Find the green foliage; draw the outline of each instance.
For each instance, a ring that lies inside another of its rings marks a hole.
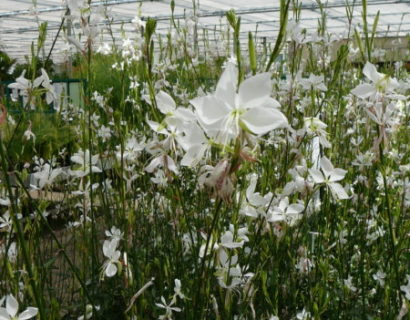
[[[3,141],[7,147],[6,149],[10,163],[16,168],[21,168],[26,162],[30,163],[35,155],[44,159],[50,159],[64,148],[72,150],[77,140],[73,130],[69,125],[62,123],[59,114],[55,113],[31,112],[25,112],[19,120],[19,125],[11,127],[7,125],[3,125],[0,129],[2,132]],[[35,137],[29,139],[25,137],[25,132],[30,128]]]
[[[9,57],[9,56],[6,52],[2,51],[0,51],[0,81],[10,81],[14,79],[12,75],[11,73],[10,75],[11,67],[15,64],[16,60]]]

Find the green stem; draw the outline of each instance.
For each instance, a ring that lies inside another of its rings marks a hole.
[[[32,266],[29,254],[20,222],[16,215],[17,211],[16,204],[11,186],[8,175],[7,168],[7,162],[5,152],[4,154],[3,144],[0,136],[0,151],[1,161],[6,187],[9,195],[11,206],[11,217],[15,228],[17,232],[17,236],[22,250],[24,262],[26,267],[29,278],[29,282],[33,292],[34,298],[39,310],[40,319],[46,319],[46,317],[42,297],[38,288],[35,281],[36,278],[33,269],[35,265]]]

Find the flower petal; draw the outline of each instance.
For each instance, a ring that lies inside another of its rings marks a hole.
[[[173,112],[176,108],[176,106],[175,102],[171,96],[165,92],[164,91],[160,91],[156,96],[156,100],[158,109],[162,112],[161,113],[165,114]]]
[[[342,180],[345,176],[347,172],[348,171],[339,168],[335,168],[330,175],[330,179],[328,179],[332,182],[334,182]]]
[[[383,78],[383,75],[377,71],[376,67],[371,63],[367,61],[363,69],[363,74],[370,80],[374,82],[376,82]]]
[[[201,97],[190,101],[193,106],[195,107],[197,115],[200,121],[202,121],[205,125],[209,125],[213,124],[217,122],[228,115],[231,109],[228,105],[221,100],[213,96],[204,96],[206,97]]]
[[[374,86],[370,84],[360,84],[350,92],[360,98],[364,99],[369,97],[376,93],[376,90]]]
[[[334,169],[334,167],[328,158],[324,156],[324,157],[321,158],[320,163],[321,168],[327,178],[333,173]]]
[[[333,195],[336,199],[348,199],[349,197],[345,190],[344,189],[341,184],[337,183],[328,183],[329,187]]]
[[[15,299],[13,295],[11,295],[11,294],[7,296],[6,305],[6,307],[7,311],[12,318],[17,314],[19,305],[18,304],[17,300]]]
[[[270,97],[272,90],[272,84],[271,77],[270,73],[263,73],[249,78],[241,83],[239,87],[239,102],[241,107],[252,108],[260,106],[262,101]]]
[[[116,265],[112,263],[108,263],[107,267],[106,268],[105,273],[107,277],[113,277],[117,272],[117,267]]]
[[[292,204],[287,208],[286,213],[289,214],[297,214],[301,213],[304,209],[304,206],[300,204],[296,203],[297,204]]]
[[[236,84],[238,80],[238,71],[236,65],[228,62],[225,70],[221,76],[220,80],[218,82],[215,93],[215,96],[219,99],[226,101],[233,107],[235,105],[236,89]]]
[[[163,155],[160,155],[152,160],[149,165],[145,168],[145,171],[151,173],[158,167],[163,165]]]
[[[174,172],[176,174],[178,174],[179,173],[175,163],[173,159],[169,156],[167,154],[164,158],[164,163],[167,169]]]
[[[9,320],[11,319],[6,309],[2,307],[0,307],[0,320]]]
[[[313,169],[309,169],[309,173],[312,178],[314,182],[314,183],[319,184],[324,182],[325,180],[323,175],[319,170]]]
[[[186,152],[184,156],[181,160],[181,165],[190,167],[195,165],[196,163],[200,161],[204,154],[208,146],[204,145],[194,145]]]
[[[36,316],[38,312],[38,309],[33,307],[28,307],[24,312],[20,314],[18,319],[21,320],[25,320],[30,319]]]
[[[286,127],[288,124],[287,118],[277,109],[272,109],[256,107],[247,111],[241,119],[246,126],[251,131],[255,134],[264,134],[274,129]]]

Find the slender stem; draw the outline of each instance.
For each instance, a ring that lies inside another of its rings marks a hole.
[[[35,266],[34,264],[32,268],[32,263],[30,259],[29,253],[24,236],[20,222],[16,215],[17,211],[16,204],[11,186],[8,175],[7,168],[7,163],[6,156],[4,152],[2,140],[0,135],[0,149],[1,163],[5,182],[9,196],[11,205],[11,217],[15,228],[17,232],[17,236],[22,250],[24,262],[28,273],[30,285],[33,291],[34,298],[38,307],[39,311],[40,319],[46,319],[43,302],[42,296],[36,284],[36,278],[33,269]]]

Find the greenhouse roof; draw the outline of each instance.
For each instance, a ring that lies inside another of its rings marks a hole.
[[[54,61],[60,61],[64,58],[61,53],[67,42],[64,33],[69,19],[63,19],[67,12],[66,0],[0,0],[0,47],[13,57],[23,60],[24,56],[29,54],[32,41],[36,43],[38,36],[38,26],[43,22],[47,22],[47,37],[45,47],[42,54],[47,57],[55,39],[55,44],[51,56]],[[257,31],[257,36],[265,38],[272,43],[277,35],[279,24],[279,1],[259,0],[248,1],[242,0],[197,0],[196,16],[198,17],[198,26],[209,33],[214,33],[227,28],[223,18],[227,10],[234,9],[241,18],[241,37],[246,38],[249,31]],[[132,32],[133,28],[131,24],[132,19],[137,15],[140,5],[142,21],[152,17],[157,20],[157,32],[165,33],[169,30],[171,14],[170,0],[93,0],[90,5],[97,11],[104,12],[109,19],[101,17],[98,24],[104,27],[111,25],[112,35],[106,32],[106,36],[112,37],[119,39],[123,30]],[[404,36],[410,34],[410,0],[367,0],[367,13],[369,25],[373,22],[379,10],[380,14],[377,31],[377,36]],[[353,25],[361,25],[362,0],[327,0],[326,4],[327,26],[328,31],[343,36],[347,30],[346,1],[350,4],[354,3]],[[321,15],[318,1],[300,1],[302,7],[301,22],[302,27],[312,31],[316,29]],[[175,6],[174,15],[175,19],[183,19],[193,15],[193,0],[175,0]],[[71,32],[76,33],[75,23]],[[199,32],[198,37],[203,33]]]

